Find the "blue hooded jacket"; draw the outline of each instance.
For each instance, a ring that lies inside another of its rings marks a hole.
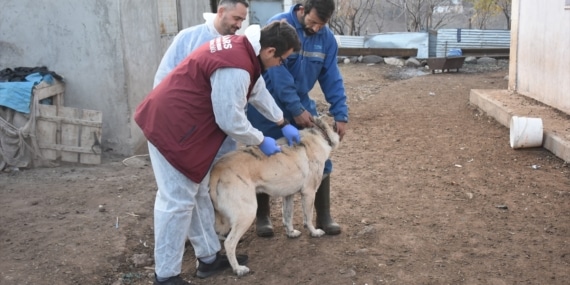
[[[268,23],[284,19],[296,29],[301,43],[301,50],[290,55],[286,60],[284,65],[270,68],[263,74],[267,88],[284,113],[284,117],[294,124],[293,117],[300,115],[305,109],[314,116],[318,115],[315,102],[309,96],[310,91],[318,80],[326,100],[330,105],[329,111],[333,116],[335,121],[348,122],[348,108],[346,102],[346,96],[343,81],[337,62],[338,45],[330,28],[326,26],[321,29],[314,35],[306,36],[302,26],[297,18],[296,13],[300,5],[298,4],[290,8],[289,12],[280,13],[269,19]],[[282,137],[281,131],[274,123],[266,120],[254,107],[248,106],[248,118],[256,128],[262,131],[264,135],[276,138]]]

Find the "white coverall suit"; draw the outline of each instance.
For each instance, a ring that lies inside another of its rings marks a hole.
[[[167,277],[180,275],[186,237],[191,241],[197,258],[215,255],[221,248],[214,226],[215,219],[213,206],[210,199],[208,186],[209,174],[199,183],[192,181],[173,167],[149,141],[149,153],[158,188],[154,209],[155,257],[155,273],[161,277]],[[236,141],[248,145],[259,145],[264,139],[263,133],[254,128],[247,119],[245,112],[247,103],[251,103],[270,121],[277,122],[283,119],[283,114],[266,88],[264,79],[260,77],[256,82],[248,101],[246,101],[250,79],[249,73],[243,69],[233,68],[223,68],[214,72],[211,77],[212,94],[211,95],[215,118],[218,125],[228,136],[218,151],[214,162],[218,160],[223,154],[236,149]],[[245,34],[258,56],[260,49],[260,28],[255,24],[246,29]],[[206,33],[193,33],[187,38],[188,42],[198,43],[196,39],[192,40],[193,36],[202,38],[206,43]],[[160,81],[168,72],[159,77],[161,70],[160,66],[155,79],[155,87]],[[175,55],[167,52],[161,63],[161,67],[170,61],[166,57]],[[201,29],[208,29],[208,23],[192,28]],[[180,62],[184,57],[177,53]]]

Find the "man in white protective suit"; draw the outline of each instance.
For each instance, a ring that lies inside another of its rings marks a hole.
[[[186,28],[180,31],[175,37],[165,53],[155,74],[153,87],[155,87],[183,60],[193,51],[203,44],[218,37],[226,35],[233,35],[242,28],[243,21],[246,20],[249,5],[247,0],[220,0],[217,7],[217,13],[204,13],[205,23]],[[229,135],[224,141],[214,161],[217,161],[224,154],[237,148],[237,143]],[[178,276],[167,278],[169,276],[156,276],[155,280],[155,284],[185,284],[183,280]],[[198,207],[194,207],[192,216],[198,218]],[[203,260],[219,264],[221,260],[212,261],[212,256]],[[192,238],[190,235],[192,231],[188,231],[188,240],[192,243]],[[244,262],[244,256],[239,256],[241,261]],[[175,269],[179,264],[173,264]],[[157,254],[155,252],[155,260]]]
[[[204,13],[205,23],[184,29],[176,35],[163,57],[155,75],[153,87],[155,87],[163,80],[165,76],[195,49],[206,42],[217,37],[225,35],[234,35],[241,27],[243,22],[247,16],[249,4],[247,0],[221,0],[218,5],[217,14],[208,13]]]
[[[246,144],[258,145],[267,156],[281,151],[273,139],[264,137],[262,133],[252,127],[245,117],[245,103],[251,103],[264,109],[268,119],[282,127],[283,135],[294,141],[299,142],[298,130],[283,120],[282,113],[265,87],[264,81],[260,77],[261,71],[283,63],[282,58],[299,49],[299,42],[293,28],[285,22],[261,30],[246,32],[247,38],[227,35],[223,37],[210,36],[205,45],[197,46],[192,49],[181,43],[197,44],[195,39],[181,37],[168,49],[173,51],[162,60],[161,67],[172,66],[172,70],[160,75],[165,69],[159,68],[155,88],[138,107],[134,118],[143,131],[149,142],[149,152],[158,188],[154,211],[155,251],[155,284],[190,284],[180,276],[185,239],[190,241],[198,260],[197,277],[204,278],[230,267],[226,256],[220,253],[221,246],[213,227],[214,214],[208,190],[209,170],[212,164],[224,154],[235,149],[236,144],[232,138]],[[238,256],[238,262],[245,264],[248,256]],[[238,25],[225,25],[233,32],[239,29]],[[195,33],[196,37],[207,36],[203,33]],[[228,2],[244,2],[222,0],[221,4]],[[182,57],[186,51],[190,56]],[[181,47],[179,54],[176,46]]]

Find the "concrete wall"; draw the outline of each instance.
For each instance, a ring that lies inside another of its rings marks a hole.
[[[26,0],[3,0],[0,16],[0,68],[45,66],[65,77],[66,91],[64,96],[65,106],[103,111],[103,147],[116,153],[131,154],[141,135],[140,131],[136,128],[131,115],[136,106],[152,87],[152,79],[160,59],[156,1],[152,0],[104,0],[84,1],[68,0],[48,1]]]
[[[196,25],[201,24],[205,22],[203,15],[204,12],[212,12],[208,1],[182,0],[178,0],[178,6],[180,10],[178,12],[180,28],[183,29]],[[162,55],[166,51],[170,44],[177,33],[171,34],[161,34],[161,45]]]
[[[182,28],[186,28],[192,26],[203,23],[204,21],[202,14],[205,12],[216,12],[211,10],[209,1],[193,0],[179,0],[180,4],[181,12],[180,10]]]
[[[146,150],[146,140],[132,118],[135,108],[152,88],[153,77],[163,53],[161,40],[157,0],[92,0],[88,1],[66,0],[49,1],[41,0],[2,0],[0,12],[0,69],[8,68],[44,66],[65,77],[66,87],[64,106],[103,111],[103,138],[102,143],[104,150],[120,154],[129,155],[141,150]],[[181,9],[180,17],[184,27],[204,22],[202,13],[210,10],[208,0],[179,0]]]
[[[537,100],[564,112],[570,114],[570,15],[570,10],[565,10],[563,1],[547,1],[513,0],[510,73],[509,78],[509,88],[519,93]]]

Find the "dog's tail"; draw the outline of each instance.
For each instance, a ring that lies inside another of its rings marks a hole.
[[[211,171],[209,185],[210,191],[209,191],[212,202],[214,207],[215,213],[215,230],[219,237],[223,239],[229,232],[231,228],[229,222],[225,216],[218,210],[218,186],[220,177],[216,171]]]

